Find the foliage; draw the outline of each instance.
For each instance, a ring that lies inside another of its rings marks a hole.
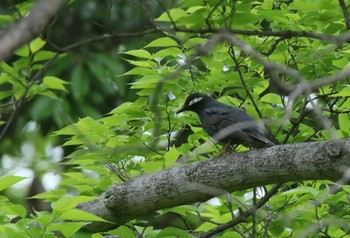
[[[94,199],[114,183],[119,183],[129,179],[180,165],[177,161],[180,157],[187,158],[184,164],[215,157],[223,146],[214,143],[202,130],[195,115],[188,113],[177,115],[176,113],[189,93],[196,91],[214,95],[221,102],[244,108],[249,114],[265,123],[270,136],[280,143],[295,143],[349,137],[349,83],[347,79],[330,84],[325,84],[311,90],[304,88],[300,94],[296,94],[297,89],[289,91],[274,84],[273,77],[288,85],[301,87],[307,83],[317,82],[321,78],[337,74],[348,67],[350,47],[346,44],[336,44],[306,33],[314,33],[338,35],[347,32],[347,20],[338,1],[317,0],[313,1],[218,1],[178,1],[171,7],[159,4],[163,9],[152,24],[161,31],[162,36],[156,35],[143,41],[141,46],[119,51],[119,59],[104,52],[86,54],[89,59],[78,61],[80,55],[69,52],[62,54],[56,49],[46,50],[49,38],[38,38],[16,51],[16,58],[9,63],[1,62],[0,67],[1,90],[0,95],[2,112],[11,112],[11,105],[30,100],[37,100],[31,107],[37,109],[34,119],[39,122],[44,118],[54,117],[59,129],[53,135],[67,138],[62,146],[73,150],[62,164],[66,169],[61,172],[62,179],[57,189],[38,194],[33,198],[46,200],[51,206],[52,211],[36,211],[28,217],[26,208],[9,200],[6,196],[0,196],[1,218],[0,234],[9,237],[55,237],[59,230],[64,237],[84,234],[79,230],[88,222],[102,219],[91,214],[87,214],[74,208],[79,203]],[[308,181],[288,185],[245,221],[219,233],[219,237],[287,237],[310,236],[344,237],[350,233],[349,220],[349,186],[328,181]],[[126,237],[133,237],[141,234],[145,237],[192,237],[194,233],[201,234],[238,217],[244,211],[250,208],[271,189],[272,185],[253,190],[236,192],[196,205],[187,205],[159,211],[155,219],[141,218],[106,233]],[[101,93],[93,91],[94,87],[101,87],[108,95],[119,94],[121,104],[102,117],[93,107],[105,101]],[[91,116],[82,117],[75,123],[70,123],[72,115],[62,115],[73,108],[60,106],[60,110],[48,109],[58,100],[68,105],[67,97],[72,97],[80,106],[78,114]],[[230,30],[232,34],[254,48],[254,52],[268,61],[265,66],[260,59],[228,39],[216,41],[215,37],[225,30]],[[0,180],[0,189],[4,190],[23,178],[12,175],[4,175]],[[298,71],[298,76],[283,70],[284,66]],[[280,67],[271,71],[269,62],[277,63]],[[125,65],[114,63],[122,59],[129,64],[129,71]],[[55,65],[47,71],[46,64],[53,59]],[[72,67],[71,74],[64,72],[66,67]],[[248,149],[240,145],[236,150],[243,151]],[[8,19],[4,17],[0,25],[5,24]],[[87,80],[92,74],[96,81]]]

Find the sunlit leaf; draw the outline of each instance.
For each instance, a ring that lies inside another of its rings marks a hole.
[[[159,38],[152,41],[152,42],[145,46],[145,48],[152,47],[169,47],[178,46],[177,42],[174,40],[168,37],[161,37],[163,38]]]
[[[69,83],[65,81],[56,77],[52,76],[45,76],[43,80],[43,84],[47,86],[48,88],[53,89],[65,91],[67,91],[64,85]]]
[[[24,177],[23,177],[12,175],[5,175],[1,177],[0,178],[0,191],[1,191],[21,181],[28,178]]]
[[[124,52],[121,53],[124,54],[135,56],[141,58],[148,58],[146,59],[152,58],[152,56],[148,51],[142,49],[138,50],[132,50]]]
[[[165,153],[164,157],[166,165],[167,166],[169,166],[173,164],[178,158],[180,154],[180,153],[176,148],[172,147],[167,153]]]
[[[109,222],[97,216],[87,212],[77,209],[71,209],[65,211],[60,214],[59,218],[67,220],[80,221],[92,221]]]
[[[67,223],[55,223],[51,224],[48,228],[49,231],[59,231],[66,237],[71,237],[82,227],[88,223],[80,222],[69,222]]]
[[[30,41],[29,47],[31,51],[31,53],[34,53],[40,50],[46,43],[45,41],[44,41],[40,38],[36,38],[36,39],[31,42]]]
[[[8,204],[5,206],[0,207],[0,210],[3,212],[7,214],[18,216],[22,218],[24,218],[27,214],[27,209],[21,205],[17,204]]]

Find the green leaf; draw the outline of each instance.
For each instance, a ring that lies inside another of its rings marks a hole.
[[[17,11],[19,11],[19,15],[21,16],[25,16],[33,7],[35,3],[36,2],[30,1],[26,1],[19,3],[15,5]]]
[[[23,218],[26,216],[27,212],[26,208],[21,205],[15,204],[7,204],[6,206],[2,206],[0,209],[1,211],[6,213],[7,214],[15,215],[20,217]]]
[[[280,194],[279,196],[290,195],[297,195],[308,194],[312,194],[315,198],[320,192],[320,191],[314,188],[305,186],[301,186],[294,189],[289,190]]]
[[[53,89],[64,91],[67,91],[64,85],[69,83],[65,81],[54,76],[45,76],[43,80],[43,84],[47,86],[48,88]]]
[[[155,66],[154,63],[153,63],[150,61],[144,61],[128,60],[126,58],[126,61],[133,65],[141,67],[152,68],[152,66]]]
[[[296,10],[307,11],[311,11],[315,9],[317,9],[316,3],[312,1],[311,1],[295,0],[289,5],[290,9]]]
[[[160,81],[162,79],[161,76],[157,75],[147,75],[145,76],[133,83],[132,84],[131,88],[135,89],[150,88],[155,88],[155,87]]]
[[[57,189],[50,191],[41,193],[31,197],[31,198],[38,199],[46,199],[48,201],[56,201],[60,198],[67,192],[66,189]]]
[[[339,93],[333,94],[330,96],[335,97],[349,97],[350,95],[350,85],[346,85],[343,89],[341,89]]]
[[[142,109],[146,104],[147,106],[147,98],[145,97],[139,97],[134,103],[130,102],[127,102],[123,103],[116,108],[111,111],[111,114],[121,114],[128,115],[136,113],[142,113]]]
[[[16,50],[14,53],[16,55],[23,57],[29,57],[30,53],[30,49],[28,45],[26,44]]]
[[[106,236],[104,236],[100,233],[94,233],[96,234],[92,234],[91,238],[103,238]]]
[[[342,189],[346,192],[349,193],[350,193],[350,185],[344,185]]]
[[[29,47],[32,53],[34,53],[40,50],[46,43],[46,42],[41,39],[41,38],[38,38],[34,39],[31,43],[30,41]]]
[[[83,173],[79,172],[67,172],[65,173],[64,174],[64,175],[69,177],[72,178],[79,180],[83,180],[85,176],[84,175]]]
[[[41,224],[36,222],[31,222],[33,223],[30,223],[28,227],[25,229],[25,233],[29,235],[29,237],[40,237],[44,232],[44,228]]]
[[[5,91],[0,91],[0,100],[2,100],[13,95],[13,94],[12,90],[8,91],[4,90]]]
[[[196,37],[192,37],[194,38],[191,38],[187,40],[186,41],[184,44],[184,46],[188,48],[192,48],[193,46],[197,46],[204,43],[205,42],[207,42],[207,40],[202,38]]]
[[[179,157],[180,153],[175,147],[171,147],[170,149],[164,156],[166,167],[168,167],[172,165]]]
[[[0,16],[0,26],[8,25],[12,22],[13,22],[14,19],[13,16],[9,15],[5,15],[3,12]]]
[[[168,47],[170,48],[166,48],[159,51],[154,54],[155,59],[156,58],[169,56],[175,57],[174,58],[181,54],[183,54],[183,53],[180,48],[176,47]]]
[[[98,198],[99,197],[93,196],[77,196],[75,197],[63,197],[58,200],[54,203],[53,202],[53,207],[55,211],[56,212],[60,212],[68,210],[75,207],[76,206],[80,203],[91,201]],[[61,183],[67,184],[69,183],[68,181],[70,180],[66,179]],[[77,186],[76,183],[75,186]]]
[[[85,225],[88,223],[84,222],[69,222],[67,223],[54,223],[50,225],[49,224],[48,230],[51,231],[59,231],[63,233],[64,237],[71,237]]]
[[[141,58],[148,58],[148,59],[152,58],[152,56],[148,51],[141,49],[137,50],[132,50],[124,52],[121,53],[124,54],[135,56]]]
[[[177,42],[174,40],[168,37],[161,37],[163,38],[159,38],[152,41],[152,42],[145,46],[145,48],[152,47],[169,47],[178,46]]]
[[[128,75],[142,75],[153,74],[157,71],[155,70],[150,68],[144,67],[135,67],[123,74],[123,76]]]
[[[146,173],[152,173],[161,171],[164,167],[164,162],[160,160],[158,161],[154,161],[140,162],[138,163],[143,169]]]
[[[244,26],[246,24],[256,23],[259,19],[257,15],[251,13],[243,12],[238,12],[236,13],[235,13],[232,20],[233,22],[233,24],[238,25]]]
[[[44,226],[47,226],[52,223],[52,222],[55,218],[54,215],[45,211],[41,212],[36,212],[36,221],[40,223]]]
[[[264,0],[262,5],[263,9],[268,10],[272,10],[273,8],[273,1],[271,0]]]
[[[264,95],[261,99],[262,102],[270,103],[275,104],[281,103],[281,97],[279,95],[272,93],[271,93]]]
[[[67,220],[80,221],[93,221],[108,222],[108,221],[93,214],[77,209],[71,209],[66,211],[65,211],[60,214],[59,218]]]
[[[178,206],[173,208],[168,209],[167,211],[176,213],[181,215],[184,216],[188,215],[188,213],[192,213],[199,212],[199,208],[195,206],[189,205],[180,205],[182,206]]]
[[[24,177],[23,177],[11,175],[5,175],[1,177],[0,178],[0,191],[1,191],[21,181],[28,178]]]
[[[108,234],[113,235],[119,236],[125,238],[134,238],[135,236],[134,231],[129,228],[130,227],[125,226],[122,226],[118,227],[118,228],[107,232]]]
[[[38,52],[34,55],[34,57],[33,61],[36,62],[46,60],[53,58],[56,54],[56,53],[50,51],[46,51],[42,50]]]
[[[205,222],[203,223],[198,227],[194,230],[198,232],[204,231],[207,231],[211,229],[213,229],[217,226],[214,224],[209,222]]]
[[[162,230],[158,235],[160,237],[173,237],[171,236],[180,237],[178,236],[185,237],[193,237],[187,234],[187,232],[187,231],[177,228],[173,227],[167,227],[163,229]],[[189,236],[185,236],[187,235],[188,235]]]
[[[175,21],[179,18],[187,16],[187,12],[182,9],[178,8],[174,8],[169,11],[169,15],[167,12],[165,12],[159,16],[159,17],[155,19],[155,21],[162,22],[170,22],[171,20]],[[170,18],[169,16],[170,14]]]
[[[269,227],[269,231],[275,236],[273,237],[281,237],[282,232],[285,230],[285,223],[283,222],[278,221],[274,221],[273,223],[272,221]]]
[[[74,200],[73,198],[63,197],[59,199],[59,200],[52,204],[53,209],[57,212],[60,212],[68,210],[74,208],[77,204]]]
[[[349,132],[348,128],[348,124],[350,120],[350,116],[347,112],[347,114],[339,114],[338,118],[340,130],[341,128],[346,134],[347,132],[347,136],[345,137],[349,137],[350,130]]]

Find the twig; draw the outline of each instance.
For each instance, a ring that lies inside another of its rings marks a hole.
[[[244,89],[246,93],[253,105],[260,118],[263,118],[263,116],[258,107],[252,95],[251,94],[245,81],[243,78],[242,72],[241,72],[239,63],[236,58],[232,44],[230,47],[229,54],[233,60],[236,66],[236,71],[238,72],[240,80]]]
[[[75,48],[91,43],[95,42],[109,39],[117,37],[125,37],[140,36],[157,31],[158,30],[154,28],[150,28],[143,31],[137,32],[116,33],[110,34],[105,34],[101,36],[94,37],[84,40],[71,44],[67,46],[59,46],[50,41],[49,43],[58,51],[62,53],[66,52]]]
[[[248,217],[255,213],[258,209],[265,205],[268,200],[274,195],[278,192],[279,188],[283,185],[281,182],[280,184],[276,184],[266,195],[257,202],[255,206],[252,207],[241,214],[235,219],[231,221],[218,226],[208,231],[198,234],[200,238],[206,238],[224,231],[242,222],[246,221]]]
[[[223,0],[219,0],[221,1],[218,1],[216,5],[212,8],[205,20],[206,23],[209,29],[213,28],[212,27],[210,23],[210,19],[216,9],[222,4]]]
[[[348,8],[345,3],[344,0],[339,0],[339,4],[342,10],[344,18],[345,24],[347,29],[350,30],[350,23],[348,9],[346,8]]]

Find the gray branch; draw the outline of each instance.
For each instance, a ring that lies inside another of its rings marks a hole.
[[[92,213],[113,223],[92,222],[85,227],[94,232],[112,229],[130,220],[147,214],[151,214],[158,210],[195,202],[202,202],[219,195],[263,185],[293,181],[327,179],[335,181],[341,178],[350,164],[350,138],[331,141],[282,145],[243,153],[233,153],[204,161],[169,169],[161,172],[140,177],[120,184],[116,184],[109,189],[99,199],[78,205],[79,209]]]
[[[0,60],[5,60],[9,58],[16,49],[35,38],[42,32],[44,28],[48,23],[51,18],[55,15],[59,8],[66,0],[39,0],[30,12],[15,24],[8,29],[1,32],[0,39]]]

